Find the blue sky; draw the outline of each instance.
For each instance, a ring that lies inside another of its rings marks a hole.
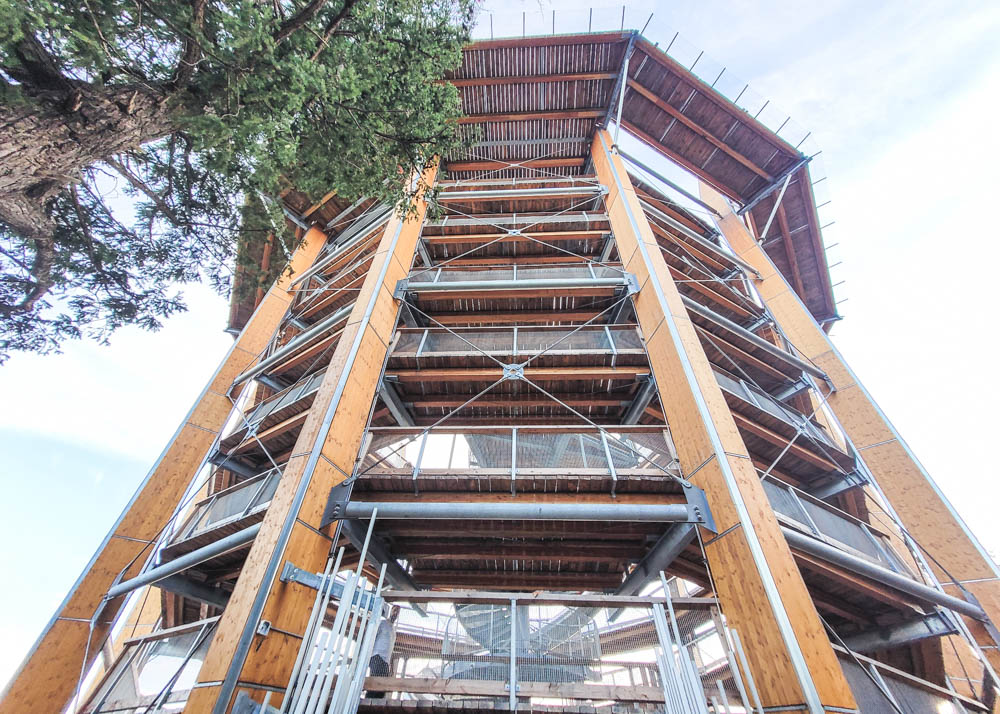
[[[827,172],[833,224],[825,231],[833,277],[845,320],[833,329],[836,344],[990,552],[1000,555],[1000,525],[995,516],[999,475],[994,452],[996,421],[991,405],[1000,397],[998,382],[986,373],[998,347],[989,330],[986,306],[993,304],[993,272],[1000,261],[993,210],[1000,183],[992,169],[1000,163],[1000,141],[994,123],[1000,104],[1000,5],[970,2],[864,2],[852,0],[805,3],[788,0],[766,3],[677,0],[669,3],[630,2],[629,17],[654,15],[649,34],[669,37],[676,31],[713,61],[752,83],[751,87],[812,132]],[[54,357],[15,356],[0,371],[0,449],[6,497],[0,509],[0,568],[15,585],[0,590],[0,628],[6,644],[0,651],[0,682],[9,677],[168,439],[233,339],[222,332],[227,316],[227,303],[203,287],[188,290],[191,311],[173,319],[157,334],[125,329],[107,347],[79,342]],[[557,30],[580,3],[503,2],[503,11],[556,12]],[[621,5],[606,3],[600,17],[619,14]]]

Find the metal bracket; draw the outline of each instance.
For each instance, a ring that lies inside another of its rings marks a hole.
[[[290,561],[286,561],[278,580],[284,583],[297,583],[318,591],[323,583],[323,578],[321,575],[301,569],[293,565]]]
[[[256,634],[262,636],[266,636],[271,632],[272,623],[268,620],[261,620],[258,624],[256,631]]]
[[[686,481],[683,485],[683,491],[690,513],[690,522],[696,523],[713,533],[718,533],[711,510],[708,504],[705,492],[701,489]]]
[[[320,530],[334,522],[341,519],[347,504],[350,500],[351,493],[353,488],[353,482],[348,483],[342,483],[331,488],[327,503],[323,515],[320,526]]]
[[[640,290],[640,286],[636,275],[630,273],[626,273],[626,294],[630,296],[638,294]]]
[[[508,364],[503,366],[503,380],[524,380],[524,364]]]
[[[754,334],[761,327],[774,323],[770,315],[763,315],[748,326],[747,325],[744,329]]]
[[[397,300],[403,300],[405,299],[409,281],[405,278],[398,281],[393,292],[393,297]]]

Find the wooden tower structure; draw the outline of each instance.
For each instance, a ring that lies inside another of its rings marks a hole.
[[[421,196],[408,214],[363,198],[284,196],[287,212],[303,238],[288,273],[265,293],[232,307],[236,342],[3,694],[0,712],[279,711],[393,712],[496,709],[547,712],[986,712],[995,703],[1000,582],[994,565],[833,346],[826,331],[837,318],[810,179],[809,159],[634,31],[482,41],[469,46],[451,80],[460,89],[471,150],[444,158],[422,178],[439,189],[432,202]],[[662,175],[669,163],[700,180],[700,194],[685,192]],[[640,157],[619,150],[622,135],[643,143]],[[387,667],[369,669],[369,658],[382,650]],[[386,621],[395,643],[378,649]]]

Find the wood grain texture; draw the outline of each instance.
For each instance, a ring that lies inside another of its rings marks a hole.
[[[591,147],[595,171],[609,192],[605,203],[623,265],[638,278],[640,290],[633,300],[664,409],[684,472],[693,474],[691,481],[705,490],[721,537],[709,544],[706,553],[711,571],[716,578],[721,607],[743,639],[764,706],[800,706],[806,699],[792,664],[793,655],[783,637],[777,620],[780,607],[790,622],[796,642],[824,705],[853,708],[855,703],[760,481],[667,265],[619,157],[603,148],[611,145],[611,138],[601,131]],[[767,563],[757,563],[746,539],[751,528],[759,543]],[[769,605],[765,580],[774,579],[781,601]],[[723,465],[732,475],[733,483],[725,476]],[[645,257],[639,249],[640,242],[647,246]],[[624,186],[616,186],[615,173]]]
[[[1000,582],[996,568],[876,403],[864,388],[826,334],[816,323],[767,255],[741,221],[715,191],[702,184],[702,197],[722,214],[720,228],[736,254],[757,268],[761,275],[755,285],[779,326],[801,354],[826,372],[835,390],[826,403],[883,490],[908,531],[952,576],[961,581],[981,581],[967,584],[994,622],[1000,622]],[[986,652],[994,668],[1000,669],[1000,654],[981,626],[966,619],[978,641],[987,647]],[[931,566],[943,582],[950,582],[949,576],[932,562]],[[958,587],[947,586],[949,593],[962,596]],[[960,669],[953,668],[947,674],[962,677]]]
[[[307,570],[322,570],[330,550],[330,539],[317,531],[330,489],[351,473],[361,445],[369,410],[375,396],[399,306],[392,294],[397,281],[405,276],[413,258],[427,205],[418,200],[418,210],[404,219],[394,215],[387,225],[319,389],[303,425],[254,544],[251,549],[199,675],[199,683],[222,682],[232,667],[239,667],[239,681],[278,687],[286,686],[301,640],[294,635],[303,633],[315,593],[302,585],[281,583],[277,572],[269,583],[264,580],[269,565],[276,556]],[[244,662],[234,662],[238,643],[246,627],[256,627],[256,622],[249,623],[252,607],[262,588],[268,595],[260,618],[272,622],[272,634],[256,638]],[[215,705],[220,688],[208,685],[188,702],[187,711],[210,711]],[[287,543],[281,544],[280,534],[288,523],[292,528]],[[306,489],[303,501],[296,507],[296,495],[301,487]],[[426,178],[432,183],[433,171]]]
[[[225,395],[235,377],[254,362],[273,334],[291,299],[288,289],[292,279],[314,261],[326,238],[318,229],[309,231],[292,258],[290,269],[269,291],[214,374],[128,506],[92,559],[4,692],[0,705],[0,713],[31,712],[60,712],[73,694],[83,661],[87,638],[88,623],[59,618],[90,619],[116,577],[135,557],[140,556],[125,573],[123,580],[136,575],[145,563],[144,541],[153,540],[170,517],[229,414],[232,404]],[[107,628],[99,624],[92,638],[88,665],[101,651]],[[113,621],[126,598],[119,598],[105,606],[100,623]]]

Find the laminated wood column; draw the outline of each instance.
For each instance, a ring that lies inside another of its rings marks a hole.
[[[293,256],[290,269],[271,287],[160,456],[32,648],[0,699],[0,714],[19,712],[61,712],[72,696],[81,673],[101,651],[107,632],[125,601],[125,596],[107,603],[94,629],[87,663],[83,662],[88,639],[89,623],[116,576],[137,556],[136,562],[123,574],[122,581],[136,576],[145,563],[149,544],[169,519],[230,413],[232,404],[226,393],[236,376],[255,361],[273,335],[293,296],[289,291],[293,278],[313,263],[327,236],[312,228]]]
[[[706,553],[723,611],[744,642],[753,675],[764,706],[818,714],[826,707],[855,708],[854,699],[775,517],[747,451],[628,176],[607,132],[598,130],[591,149],[594,166],[601,183],[608,188],[607,211],[624,268],[638,277],[640,289],[635,298],[635,307],[664,410],[684,472],[705,491],[719,531],[717,536],[704,531]]]
[[[367,275],[289,460],[220,623],[185,711],[223,713],[229,710],[239,689],[247,690],[259,702],[268,689],[273,690],[272,705],[280,704],[280,691],[287,685],[316,591],[279,581],[281,568],[287,560],[306,570],[322,571],[331,548],[331,538],[318,530],[330,489],[352,474],[399,310],[392,293],[397,282],[406,276],[413,259],[427,204],[418,198],[415,209],[404,218],[395,215],[387,225]],[[259,621],[272,622],[270,635],[255,635]],[[425,172],[425,185],[432,184],[437,169]]]
[[[910,534],[934,558],[929,562],[948,593],[960,597],[964,594],[933,561],[938,560],[976,599],[994,623],[1000,623],[1000,571],[837,350],[740,219],[717,193],[702,185],[702,196],[721,213],[720,228],[735,253],[756,268],[762,277],[754,281],[761,298],[788,339],[800,353],[825,372],[833,389],[827,404]],[[1000,671],[997,644],[980,622],[965,618],[971,630],[984,649],[994,669]]]

